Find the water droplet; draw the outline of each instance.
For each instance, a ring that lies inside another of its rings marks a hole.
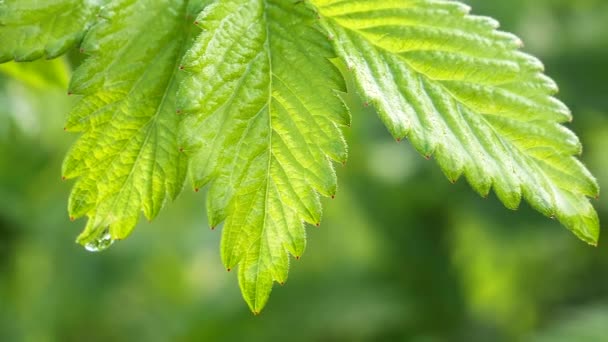
[[[87,251],[94,252],[99,252],[104,250],[111,246],[114,242],[108,230],[106,229],[97,239],[93,241],[88,243],[84,246]]]

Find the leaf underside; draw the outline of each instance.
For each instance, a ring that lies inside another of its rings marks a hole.
[[[321,196],[334,196],[337,185],[332,162],[346,162],[347,150],[341,128],[350,125],[350,115],[338,94],[345,91],[345,81],[330,59],[340,56],[354,77],[359,92],[373,107],[396,140],[408,139],[424,157],[434,157],[449,180],[455,183],[463,174],[475,191],[486,197],[492,189],[507,208],[516,209],[523,198],[543,214],[557,219],[584,241],[596,245],[599,233],[599,219],[588,198],[600,196],[597,182],[575,156],[583,150],[577,137],[561,124],[572,120],[568,108],[552,96],[558,91],[554,82],[543,74],[543,66],[537,59],[519,51],[521,42],[517,37],[497,30],[498,24],[490,18],[468,15],[469,7],[454,1],[432,0],[75,0],[0,0],[0,62],[55,58],[82,41],[81,50],[89,56],[73,75],[69,92],[82,97],[67,118],[66,130],[83,133],[64,160],[63,177],[77,179],[68,204],[71,218],[88,217],[86,228],[77,240],[91,250],[101,250],[114,240],[126,238],[138,221],[141,210],[149,221],[181,191],[188,172],[195,189],[208,186],[207,211],[212,228],[224,222],[220,253],[227,269],[237,268],[242,294],[253,312],[258,313],[265,306],[274,282],[286,282],[291,254],[299,259],[306,245],[304,223],[321,224]]]
[[[0,4],[0,63],[12,60],[21,61],[30,61],[40,58],[56,58],[78,43],[98,13],[101,1],[95,0],[71,0],[49,1],[27,0],[7,0]]]
[[[355,77],[360,92],[375,108],[393,136],[398,140],[407,138],[422,155],[435,158],[450,181],[454,182],[463,174],[474,189],[485,198],[492,189],[507,208],[517,209],[523,196],[536,210],[550,217],[554,217],[584,241],[596,245],[599,232],[599,219],[587,197],[599,197],[599,188],[596,181],[586,168],[573,156],[581,153],[582,149],[578,138],[560,123],[571,121],[571,114],[567,107],[553,97],[557,90],[555,83],[543,74],[543,65],[536,58],[518,51],[522,42],[513,35],[495,30],[499,25],[491,18],[468,15],[469,7],[455,1],[415,0],[313,0],[335,44],[335,48]]]
[[[198,19],[203,30],[184,60],[184,67],[189,75],[180,88],[181,109],[188,115],[183,124],[186,148],[191,160],[190,170],[193,183],[197,188],[209,183],[207,205],[210,224],[215,226],[224,221],[221,249],[222,260],[229,270],[239,264],[238,275],[242,292],[253,312],[259,312],[266,303],[274,281],[286,282],[290,254],[299,257],[305,248],[305,233],[303,222],[318,225],[321,219],[321,206],[318,194],[332,197],[336,190],[336,177],[331,161],[345,162],[347,151],[339,126],[349,124],[349,114],[335,91],[346,89],[338,69],[327,59],[333,57],[330,44],[315,25],[315,13],[306,7],[282,0],[271,1],[250,0],[245,1],[218,1],[206,8]]]

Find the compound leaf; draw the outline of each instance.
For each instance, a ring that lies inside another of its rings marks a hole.
[[[474,190],[486,197],[492,188],[507,208],[516,209],[523,197],[536,209],[547,216],[555,217],[581,239],[596,245],[599,232],[598,216],[587,198],[600,196],[596,180],[574,156],[582,151],[577,137],[560,123],[571,121],[571,114],[567,107],[552,96],[558,91],[555,83],[543,74],[543,65],[537,59],[518,50],[522,44],[516,36],[496,30],[498,23],[491,18],[468,15],[469,7],[454,1],[426,0],[312,0],[335,43],[335,48],[354,75],[360,92],[377,110],[382,120],[397,140],[408,138],[415,148],[426,157],[434,156],[447,177],[454,183],[463,173]]]
[[[95,20],[101,4],[101,0],[49,0],[45,1],[33,0],[8,0],[0,2],[0,63],[8,61],[13,59],[17,61],[29,61],[44,57],[49,59],[57,57],[76,44],[80,42],[85,32]]]
[[[0,0],[0,62],[54,58],[84,39],[80,49],[90,56],[71,78],[70,93],[83,96],[68,117],[66,130],[83,133],[66,158],[63,167],[64,178],[77,178],[68,206],[72,219],[88,215],[88,224],[77,240],[91,250],[100,250],[130,234],[142,212],[151,221],[166,203],[180,194],[188,171],[196,189],[209,184],[207,210],[212,228],[224,222],[220,255],[227,269],[236,268],[244,298],[256,314],[265,306],[274,282],[286,282],[291,254],[299,259],[306,245],[304,223],[319,225],[321,220],[320,196],[334,196],[337,185],[332,161],[345,162],[348,152],[340,127],[350,125],[350,116],[337,93],[346,89],[344,79],[330,59],[340,55],[353,75],[359,91],[374,108],[397,141],[406,138],[427,158],[433,156],[452,183],[464,175],[473,188],[484,197],[493,189],[505,206],[515,210],[523,198],[544,215],[555,217],[587,243],[597,244],[600,222],[588,198],[600,196],[597,182],[575,156],[583,150],[577,137],[561,124],[572,119],[569,109],[553,97],[558,88],[543,72],[542,63],[519,50],[522,41],[510,34],[498,31],[494,19],[469,15],[469,8],[457,2],[438,0],[111,0]],[[195,22],[203,32],[196,31],[190,15],[198,12],[208,3]]]
[[[88,222],[84,232],[79,236],[78,241],[93,250],[104,248],[114,240],[125,238],[137,223],[142,209],[148,220],[152,220],[167,201],[175,198],[181,191],[187,168],[185,156],[180,152],[177,137],[180,118],[176,113],[176,94],[179,81],[179,62],[191,42],[188,31],[195,26],[187,18],[188,6],[186,0],[118,0],[104,8],[103,19],[89,31],[83,43],[83,48],[90,56],[73,74],[69,92],[83,96],[68,117],[66,130],[84,132],[64,160],[63,175],[67,178],[78,178],[69,201],[69,213],[74,218],[88,216]]]
[[[305,245],[304,221],[317,226],[322,218],[319,195],[334,196],[336,189],[336,178],[331,160],[345,162],[347,151],[340,127],[349,124],[349,114],[335,90],[345,91],[344,81],[338,70],[328,59],[334,57],[331,45],[316,25],[316,15],[305,3],[288,0],[246,0],[241,1],[216,1],[205,9],[197,20],[203,31],[185,58],[183,67],[189,75],[180,88],[181,109],[188,115],[183,124],[186,151],[191,157],[190,173],[196,188],[209,184],[207,205],[210,224],[215,226],[224,221],[221,248],[222,261],[229,270],[238,265],[238,278],[245,299],[254,313],[258,313],[266,303],[274,281],[286,282],[290,253],[298,258],[302,255]]]

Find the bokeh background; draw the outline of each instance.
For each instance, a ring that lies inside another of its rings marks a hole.
[[[290,280],[282,287],[276,286],[266,310],[258,317],[252,315],[241,298],[235,273],[227,273],[219,261],[219,231],[209,231],[204,212],[204,193],[194,194],[189,188],[152,223],[142,222],[130,238],[101,253],[89,253],[73,242],[85,221],[70,222],[65,209],[71,184],[60,180],[61,159],[77,136],[63,132],[63,120],[75,100],[65,95],[70,72],[80,59],[74,51],[67,58],[26,64],[0,66],[0,341],[519,341],[608,341],[608,239],[604,233],[598,248],[586,246],[556,222],[546,219],[525,205],[517,212],[505,210],[494,196],[481,200],[463,180],[451,186],[434,163],[419,156],[407,143],[395,144],[372,110],[365,108],[352,94],[354,125],[347,133],[351,154],[347,167],[337,166],[341,185],[336,200],[326,200],[323,226],[308,228],[308,250],[300,261],[292,261]],[[539,56],[546,64],[547,73],[561,85],[560,97],[572,108],[576,119],[571,126],[586,146],[582,159],[608,190],[608,3],[604,0],[539,0],[469,1],[477,14],[491,15],[501,21],[504,29],[520,35],[526,43],[525,50]],[[608,206],[605,200],[594,201],[603,222],[608,222]]]

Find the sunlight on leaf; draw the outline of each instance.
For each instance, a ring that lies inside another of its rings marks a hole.
[[[213,228],[224,221],[222,240],[222,259],[228,270],[238,266],[239,280],[243,294],[253,312],[259,312],[266,303],[274,281],[284,283],[287,277],[290,253],[299,259],[306,245],[303,221],[318,226],[321,221],[321,205],[318,194],[332,197],[336,191],[336,178],[330,159],[339,162],[346,161],[346,145],[339,127],[349,124],[348,112],[334,90],[345,90],[345,84],[338,70],[328,59],[333,57],[329,42],[316,27],[314,14],[309,8],[286,1],[267,1],[251,0],[240,2],[217,2],[207,8],[197,20],[203,31],[185,58],[184,67],[189,76],[182,85],[180,94],[181,108],[189,116],[184,122],[186,151],[191,157],[191,177],[196,188],[210,183],[207,204],[210,224]]]
[[[599,187],[593,176],[574,156],[583,151],[579,139],[560,123],[572,120],[569,108],[551,96],[558,92],[555,83],[543,74],[543,64],[535,58],[517,50],[523,44],[516,36],[496,30],[498,23],[491,18],[468,15],[469,7],[454,1],[356,0],[313,0],[335,42],[334,46],[356,78],[361,93],[376,109],[392,135],[398,140],[406,138],[426,158],[434,157],[450,181],[454,182],[463,174],[473,188],[485,198],[492,189],[507,208],[517,209],[523,196],[536,210],[549,217],[555,217],[581,239],[592,245],[597,244],[599,233],[599,219],[587,197],[599,197]]]

